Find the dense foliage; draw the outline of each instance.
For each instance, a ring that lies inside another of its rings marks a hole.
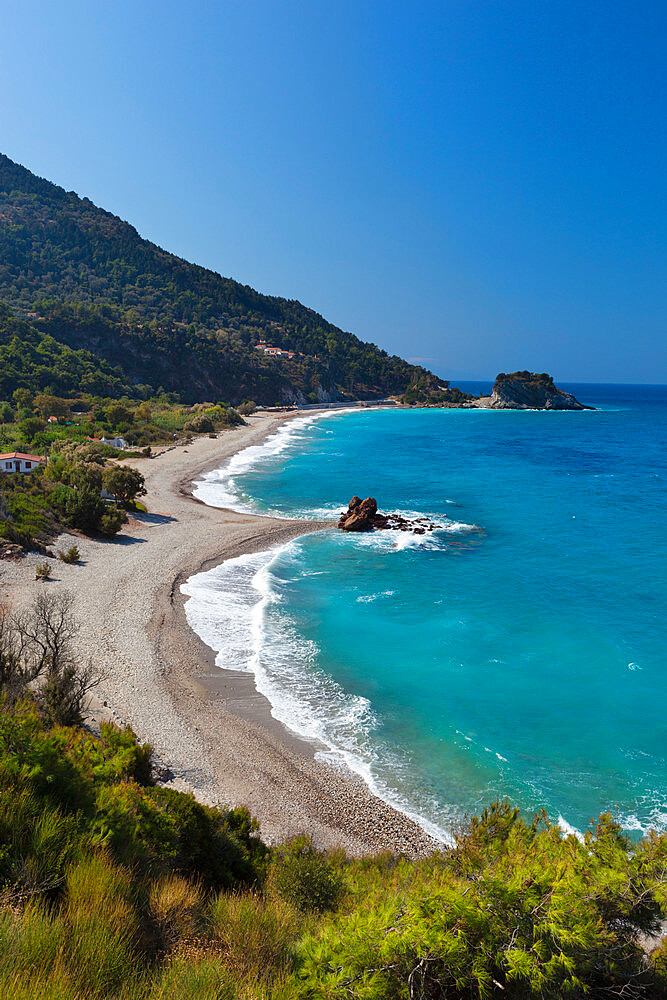
[[[47,391],[60,395],[71,395],[88,392],[106,396],[118,396],[128,391],[129,387],[120,368],[113,368],[108,362],[86,350],[73,349],[24,320],[13,316],[6,303],[0,302],[0,398],[9,398],[17,388],[25,388],[33,392]]]
[[[652,836],[638,845],[631,844],[607,815],[582,843],[540,817],[528,824],[506,803],[497,803],[462,831],[455,849],[416,863],[387,855],[359,861],[340,853],[319,854],[304,837],[271,851],[262,843],[247,811],[212,809],[179,792],[152,784],[150,747],[139,745],[130,730],[103,724],[99,738],[81,728],[49,724],[30,698],[13,704],[0,701],[0,995],[33,1000],[325,1000],[477,1000],[494,997],[543,1000],[577,997],[659,1000],[667,995],[664,946],[649,957],[642,935],[655,933],[667,907],[667,839]]]
[[[0,537],[27,547],[46,542],[62,527],[71,527],[87,533],[116,534],[127,519],[124,508],[132,507],[138,497],[146,493],[143,476],[135,469],[108,463],[105,454],[118,455],[117,450],[92,442],[81,442],[57,438],[52,441],[51,452],[46,466],[37,468],[28,474],[4,473],[0,476]],[[105,496],[118,501],[111,504]]]
[[[340,330],[298,302],[265,295],[207,269],[188,263],[140,237],[132,226],[78,196],[40,178],[0,154],[0,297],[30,320],[30,326],[11,331],[17,342],[0,331],[11,372],[9,387],[0,386],[1,396],[17,385],[63,393],[75,388],[77,374],[84,378],[82,388],[98,394],[121,395],[131,382],[138,396],[173,390],[188,402],[214,397],[237,403],[248,397],[266,405],[344,395],[372,398],[403,391],[411,380],[425,371]],[[295,353],[294,358],[272,358],[254,348],[260,340]],[[43,362],[47,355],[57,360],[51,379]],[[62,351],[65,343],[74,353]]]
[[[412,378],[404,394],[403,399],[406,404],[419,406],[458,407],[468,402],[474,398],[471,394],[465,392],[455,387],[451,387],[448,381],[441,381],[429,372],[417,375]]]
[[[18,387],[7,400],[0,400],[0,452],[21,451],[48,457],[47,469],[36,469],[28,475],[1,473],[0,478],[0,537],[27,546],[48,540],[60,526],[70,526],[89,533],[115,534],[124,522],[123,510],[104,501],[114,497],[121,507],[136,511],[138,498],[145,494],[143,478],[136,469],[119,462],[137,455],[150,456],[152,445],[189,441],[193,433],[214,433],[244,423],[238,410],[224,404],[197,404],[191,407],[176,405],[168,395],[148,400],[133,400],[125,395],[118,400],[81,393],[74,399],[43,392],[36,395],[26,387]],[[122,450],[102,440],[118,439],[137,450]],[[255,403],[246,401],[241,408],[247,413],[254,411]]]
[[[357,882],[351,905],[328,919],[303,945],[302,979],[318,986],[317,996],[376,1000],[509,997],[557,1000],[564,997],[603,996],[652,997],[665,996],[664,964],[651,968],[643,949],[643,934],[656,933],[664,916],[667,838],[651,837],[635,848],[608,815],[601,817],[594,832],[588,832],[583,843],[540,816],[527,824],[506,801],[484,811],[459,838],[455,850],[418,866],[403,862],[379,878],[373,875]]]
[[[39,470],[30,475],[4,473],[0,475],[0,540],[4,539],[10,542],[29,547],[36,541],[45,541],[55,534],[59,526],[58,516],[50,499],[50,489],[45,484],[42,474]]]

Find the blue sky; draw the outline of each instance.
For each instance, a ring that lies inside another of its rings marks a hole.
[[[338,325],[455,379],[491,376],[520,367],[551,371],[561,381],[667,382],[666,60],[667,6],[658,3],[480,2],[244,2],[29,2],[5,6],[0,44],[0,149],[19,163],[125,218],[164,248],[270,293],[297,298]]]

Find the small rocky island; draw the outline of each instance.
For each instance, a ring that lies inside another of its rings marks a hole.
[[[511,373],[498,373],[491,394],[477,396],[450,385],[448,381],[441,380],[432,375],[422,377],[411,384],[404,394],[403,402],[409,406],[447,408],[524,409],[551,410],[589,410],[595,408],[581,403],[571,394],[557,388],[551,375],[524,370]]]
[[[391,530],[410,531],[415,534],[423,534],[443,526],[422,517],[411,520],[397,514],[382,514],[378,512],[376,498],[369,497],[363,500],[355,495],[351,500],[346,511],[342,512],[338,522],[338,528],[347,532],[361,532],[377,530]]]
[[[534,373],[524,370],[509,374],[503,373],[498,374],[490,396],[480,396],[469,404],[479,408],[514,409],[566,410],[595,409],[581,403],[571,394],[557,388],[554,383],[552,376],[546,373]]]

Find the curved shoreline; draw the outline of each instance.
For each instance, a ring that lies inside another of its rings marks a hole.
[[[240,450],[262,442],[282,425],[286,415],[262,414],[250,418],[248,426],[225,432],[218,439],[200,438],[186,448],[169,449],[152,459],[132,460],[146,478],[148,515],[137,515],[113,542],[76,537],[83,561],[77,566],[55,563],[52,587],[67,586],[74,595],[76,617],[82,625],[76,642],[81,657],[91,657],[104,675],[93,710],[96,718],[130,723],[141,740],[152,742],[165,781],[193,791],[201,800],[229,805],[246,805],[259,820],[263,838],[273,843],[307,831],[320,847],[340,846],[357,855],[389,849],[420,856],[439,846],[414,822],[373,795],[361,779],[314,759],[316,746],[293,734],[272,717],[270,703],[255,691],[253,674],[214,667],[215,655],[187,624],[180,586],[188,577],[242,553],[260,551],[313,531],[331,528],[331,522],[279,519],[210,507],[191,495],[192,483],[199,475],[218,467]],[[37,590],[33,567],[39,556],[29,554],[18,564],[0,564],[0,589],[14,605],[28,601]],[[70,535],[55,544],[65,545]]]

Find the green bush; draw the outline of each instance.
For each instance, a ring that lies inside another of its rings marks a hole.
[[[162,868],[201,880],[204,886],[214,889],[258,885],[264,877],[267,849],[256,835],[256,824],[245,809],[222,811],[197,803],[192,796],[170,789],[150,786],[150,746],[140,747],[130,729],[121,730],[110,724],[103,725],[100,739],[74,726],[49,726],[34,704],[22,702],[12,711],[0,712],[0,796],[11,787],[13,795],[42,796],[46,805],[67,816],[77,816],[78,843],[107,847],[119,860],[129,864],[139,860],[155,869]],[[15,856],[10,850],[4,859],[9,866],[30,861],[32,851],[20,851],[21,838],[29,837],[27,833],[16,834],[13,841],[17,844]],[[18,809],[19,833],[29,821],[34,823],[34,814]]]
[[[208,417],[203,415],[199,415],[186,423],[184,429],[191,432],[204,434],[213,432],[215,428],[213,421]]]
[[[343,884],[340,874],[324,853],[315,851],[308,837],[299,837],[278,849],[274,856],[269,873],[269,884],[273,890],[302,912],[316,911],[321,912],[333,909],[338,905],[343,894]]]
[[[85,532],[91,532],[98,529],[101,519],[106,511],[106,505],[101,497],[101,479],[100,485],[96,485],[91,476],[87,476],[82,472],[77,477],[77,484],[70,486],[59,484],[54,490],[52,495],[54,504],[65,524],[69,526],[78,528]]]
[[[75,818],[64,814],[60,808],[44,801],[38,790],[17,785],[5,758],[0,776],[0,894],[10,900],[19,901],[36,892],[48,893],[61,886],[66,867],[76,856],[79,850],[79,832]]]
[[[74,564],[80,561],[80,551],[77,545],[70,545],[66,551],[60,550],[58,552],[58,558],[63,562],[67,564]]]
[[[237,1000],[239,995],[232,977],[223,960],[216,955],[199,954],[188,949],[184,949],[173,956],[164,969],[157,977],[151,990],[145,994],[146,1000]]]
[[[171,838],[162,844],[162,851],[168,852],[174,866],[188,876],[200,878],[206,886],[217,889],[243,885],[249,886],[262,881],[268,851],[256,834],[257,825],[245,808],[223,811],[202,805],[191,796],[164,787],[156,787],[147,793],[171,826]]]
[[[176,874],[171,873],[160,878],[152,884],[149,895],[150,914],[158,928],[163,946],[168,947],[181,939],[192,939],[202,931],[205,896],[200,886]]]
[[[506,803],[497,803],[471,824],[454,851],[418,865],[403,862],[388,878],[363,879],[350,909],[331,917],[304,945],[302,975],[308,997],[350,996],[369,1000],[418,996],[428,1000],[503,997],[554,1000],[571,997],[614,995],[653,998],[659,996],[657,973],[644,962],[639,935],[656,929],[661,912],[652,888],[664,878],[664,861],[633,847],[609,817],[602,817],[594,834],[588,834],[583,844],[540,817],[528,824]]]
[[[145,495],[144,477],[134,468],[123,466],[111,465],[104,470],[102,477],[102,484],[105,490],[113,496],[123,505],[127,505],[133,502],[138,496]]]
[[[303,916],[285,900],[267,898],[254,893],[242,894],[225,892],[219,894],[210,904],[210,915],[214,940],[221,950],[227,966],[233,969],[238,978],[249,976],[268,979],[290,971],[294,964],[296,953],[296,944],[304,926]]]
[[[105,511],[100,517],[97,526],[100,533],[109,536],[115,535],[119,531],[123,524],[127,522],[127,516],[123,510],[119,508],[111,506],[107,506]]]
[[[130,873],[112,862],[102,853],[87,857],[71,867],[67,875],[62,915],[68,931],[67,940],[68,965],[82,989],[86,989],[91,996],[108,995],[133,979],[136,965],[139,924],[139,915],[135,906],[136,888]]]

